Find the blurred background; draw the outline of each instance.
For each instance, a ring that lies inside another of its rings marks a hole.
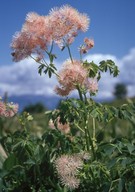
[[[12,61],[11,51],[10,45],[12,41],[12,38],[16,31],[20,31],[25,19],[27,13],[31,12],[35,12],[41,15],[47,15],[51,9],[57,6],[59,7],[63,5],[68,4],[77,9],[82,13],[86,13],[90,18],[90,27],[87,32],[78,36],[71,47],[71,51],[74,58],[79,58],[78,48],[82,43],[84,37],[89,37],[94,39],[95,45],[84,58],[89,61],[93,61],[98,64],[101,60],[112,59],[120,69],[120,75],[116,78],[111,77],[109,74],[105,74],[104,73],[99,85],[99,91],[95,99],[99,101],[111,101],[116,98],[118,99],[131,98],[135,98],[135,18],[135,13],[134,9],[135,5],[135,1],[133,0],[128,1],[124,0],[104,0],[100,1],[96,0],[64,0],[49,0],[51,1],[43,0],[14,0],[10,1],[6,0],[0,0],[0,43],[0,50],[1,54],[0,61],[0,96],[19,104],[21,112],[27,105],[34,105],[41,102],[47,109],[54,109],[58,104],[61,98],[54,93],[54,88],[57,83],[55,77],[50,79],[44,75],[40,76],[38,73],[38,66],[32,59],[27,59],[17,63]],[[56,67],[60,68],[65,59],[69,57],[66,49],[62,52],[57,48],[56,53],[57,57],[56,62]]]

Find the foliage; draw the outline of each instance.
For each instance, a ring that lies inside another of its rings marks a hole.
[[[118,99],[122,99],[126,97],[127,95],[127,89],[125,84],[121,83],[117,83],[115,86],[114,96]]]
[[[24,107],[23,111],[25,111],[32,114],[35,113],[42,113],[46,110],[46,106],[45,108],[43,104],[39,102],[39,103],[34,104],[30,104],[29,106]]]

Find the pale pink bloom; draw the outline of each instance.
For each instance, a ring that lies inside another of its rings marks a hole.
[[[0,102],[0,116],[3,117],[13,117],[18,111],[18,104],[9,103],[5,103],[1,101]]]
[[[58,129],[62,132],[66,134],[68,134],[70,132],[70,128],[69,123],[62,124],[60,121],[60,120],[59,116],[56,123],[57,123],[57,129]],[[49,123],[49,127],[53,129],[55,129],[56,128],[52,120],[50,120]]]
[[[58,175],[62,184],[66,186],[71,189],[73,189],[78,188],[80,181],[77,177],[77,174],[80,168],[81,169],[83,166],[83,162],[81,158],[80,158],[78,154],[74,154],[72,155],[62,155],[62,156],[57,158],[55,161],[55,166],[58,173]]]
[[[87,53],[89,49],[91,49],[94,45],[94,40],[93,39],[85,38],[84,41],[84,45],[80,46],[79,50],[81,54],[83,54]]]
[[[33,47],[34,49],[31,39],[31,37],[28,38],[27,33],[23,32],[18,32],[14,35],[11,46],[14,51],[12,52],[13,60],[17,62],[26,58],[30,55],[31,55],[32,51]]]
[[[79,30],[85,31],[88,29],[89,23],[89,18],[85,15],[80,13],[75,9],[68,5],[66,5],[59,8],[52,9],[49,16],[50,16],[50,28],[52,32],[52,37],[55,42],[59,44],[65,44],[69,42],[67,40],[70,38],[72,38],[72,43],[74,39],[74,38],[78,33]]]
[[[87,14],[80,14],[80,21],[79,22],[78,29],[84,31],[82,32],[86,32],[88,30],[90,21],[89,16],[88,18]]]
[[[75,189],[77,189],[78,188],[80,183],[80,179],[76,178],[78,177],[72,176],[67,176],[65,177],[61,177],[61,181],[62,185],[64,185],[68,188],[72,190]]]
[[[72,63],[70,60],[68,60],[64,62],[62,70],[59,72],[58,77],[58,81],[60,85],[60,87],[56,87],[55,90],[56,93],[62,95],[62,94],[65,95],[62,93],[67,93],[67,96],[72,90],[76,89],[77,85],[78,85],[82,86],[84,83],[87,76],[87,72],[85,68],[83,67],[82,63],[79,62],[81,61],[75,60],[74,59]]]
[[[0,116],[4,116],[6,109],[5,102],[4,104],[1,100],[0,103]]]
[[[6,110],[4,114],[5,117],[12,117],[18,112],[18,108],[19,108],[18,104],[11,103],[7,103],[6,106]]]
[[[46,46],[46,43],[50,43],[52,41],[49,28],[48,25],[49,27],[49,17],[47,16],[41,16],[36,13],[32,12],[31,12],[27,14],[25,23],[24,24],[22,28],[22,32],[27,32],[28,34],[33,36],[34,40],[37,39],[37,42],[39,42],[39,47],[40,45],[42,49],[42,45],[44,47],[47,47],[43,45],[45,44]]]
[[[86,89],[91,93],[96,93],[98,90],[98,83],[96,78],[87,78],[86,82],[85,83]]]
[[[84,160],[89,160],[91,156],[90,155],[88,152],[83,151],[78,154],[81,159]]]
[[[26,18],[26,20],[23,26],[21,31],[16,33],[13,37],[12,44],[11,42],[11,47],[13,50],[12,57],[13,55],[13,60],[16,61],[16,62],[26,58],[32,54],[33,53],[35,53],[41,57],[41,54],[43,57],[43,51],[47,49],[47,45],[50,43],[49,32],[46,28],[48,21],[47,17],[39,16],[38,14],[34,13],[29,13]]]
[[[94,40],[92,39],[86,38],[85,37],[84,42],[86,45],[87,49],[91,49],[94,45]]]
[[[87,30],[89,25],[89,19],[87,15],[79,13],[77,10],[68,5],[66,5],[59,8],[55,8],[51,10],[50,14],[47,16],[41,16],[36,13],[32,12],[31,12],[27,14],[25,22],[20,32],[16,33],[12,40],[11,47],[13,50],[12,57],[13,55],[13,60],[17,62],[28,57],[29,56],[34,53],[43,57],[44,55],[44,51],[48,49],[48,47],[52,42],[53,41],[61,47],[65,46],[72,43],[77,35],[79,31],[83,31],[83,32]]]
[[[56,94],[60,95],[61,96],[65,96],[69,95],[69,93],[73,90],[71,86],[71,88],[69,87],[64,88],[66,87],[62,87],[56,86],[54,90]]]
[[[68,38],[67,39],[67,44],[69,45],[73,43],[74,39],[72,36]]]
[[[84,45],[82,45],[79,49],[80,53],[83,54],[87,53],[88,51],[87,47]]]

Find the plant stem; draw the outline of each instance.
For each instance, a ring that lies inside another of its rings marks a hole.
[[[113,183],[114,183],[120,180],[120,178],[117,179],[112,181],[108,192],[110,192],[114,189],[112,189]]]
[[[90,131],[88,125],[87,127],[89,139],[89,142],[91,146],[91,149],[93,154],[94,160],[96,159],[95,148],[93,144],[93,140],[92,142]]]
[[[76,86],[79,94],[80,100],[83,101],[83,98],[82,93],[79,87],[79,85]]]
[[[78,125],[76,123],[75,125],[78,129],[84,133],[86,132]]]
[[[95,122],[95,118],[93,118],[93,139],[92,137],[93,143],[93,147],[96,148],[96,129]]]
[[[66,44],[69,54],[72,64],[73,62],[73,61],[70,49],[68,44]]]
[[[54,41],[52,41],[51,48],[49,53],[51,54],[53,49]]]
[[[85,135],[86,143],[87,151],[90,151],[89,145],[90,146],[88,135],[87,122],[87,120],[86,120],[84,129],[85,131]]]
[[[36,62],[40,64],[45,66],[46,67],[49,65],[44,61],[46,64],[42,63],[43,62],[38,61],[32,56],[30,55],[31,58]]]

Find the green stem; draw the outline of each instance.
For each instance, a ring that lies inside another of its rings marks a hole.
[[[92,141],[89,128],[88,129],[89,140],[91,147],[91,149],[93,154],[94,160],[96,159],[95,148],[93,144],[93,141]]]
[[[87,101],[86,93],[84,93],[85,103],[86,104],[88,104],[88,99]]]
[[[82,63],[82,54],[80,50],[80,60]],[[82,45],[80,48],[81,50]]]
[[[78,129],[84,133],[86,132],[78,125],[76,123],[75,125]]]
[[[47,64],[47,63],[43,58],[44,62],[45,63],[39,62],[41,61],[36,61],[36,59],[32,56],[30,56],[34,61],[40,64],[45,66],[47,69],[49,67],[54,70],[53,68]],[[52,72],[58,77],[60,76],[54,71]]]
[[[51,54],[53,49],[54,41],[52,41],[52,43],[51,48],[49,53]]]
[[[66,45],[68,50],[71,61],[73,64],[73,61],[70,49],[68,44]]]
[[[83,101],[83,98],[82,93],[79,87],[79,85],[76,86],[79,94],[80,100]]]
[[[96,129],[95,122],[95,118],[93,118],[93,136],[92,141],[93,139],[93,145],[95,149],[96,147]]]
[[[120,180],[120,178],[117,179],[112,181],[108,192],[110,192],[114,189],[112,189],[113,183],[114,183]]]
[[[72,63],[73,63],[73,61],[70,49],[68,44],[64,38],[63,37],[64,44],[65,42],[65,47],[67,47],[70,58]]]
[[[87,124],[87,120],[86,120],[84,129],[85,131],[85,137],[86,143],[87,151],[90,151],[89,145],[90,146],[88,134]]]
[[[93,141],[91,137],[90,130],[89,130],[89,124],[88,125],[89,115],[87,114],[87,111],[85,112],[85,117],[84,118],[85,118],[85,122],[86,122],[86,129],[87,129],[88,140],[90,141],[88,142],[90,147],[91,146],[91,149],[93,154],[94,161],[96,159],[95,148],[93,144]],[[87,115],[86,114],[87,114]]]
[[[30,55],[31,58],[36,62],[40,64],[45,66],[46,67],[49,65],[45,62],[47,64],[41,63],[43,62],[38,61],[32,56]]]

